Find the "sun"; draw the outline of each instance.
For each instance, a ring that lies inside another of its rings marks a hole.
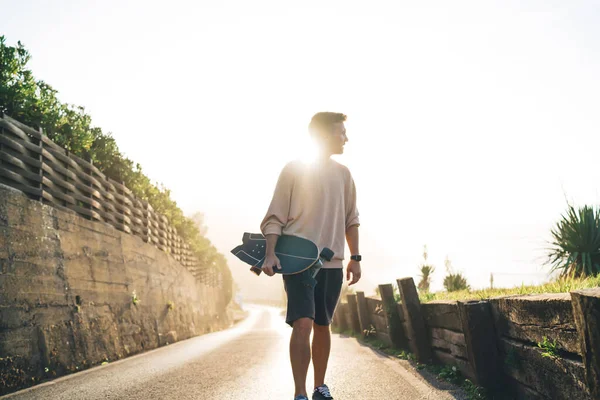
[[[314,140],[310,138],[304,138],[299,141],[294,151],[294,158],[299,160],[307,164],[314,164],[318,157],[318,147]]]

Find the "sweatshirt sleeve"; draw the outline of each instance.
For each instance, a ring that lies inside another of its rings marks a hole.
[[[345,225],[347,230],[354,225],[358,226],[360,225],[359,214],[357,206],[357,198],[355,182],[350,174],[348,174],[348,180],[347,185],[348,189],[345,203],[346,205],[346,223]]]
[[[288,164],[282,170],[278,179],[270,205],[262,222],[260,228],[263,235],[274,234],[281,236],[283,229],[287,223],[289,216],[291,199],[294,181],[294,177],[292,165]]]

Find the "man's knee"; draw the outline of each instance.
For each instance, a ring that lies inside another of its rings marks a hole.
[[[294,321],[293,326],[293,331],[297,334],[303,336],[309,337],[310,336],[313,325],[313,323],[312,319],[308,318],[299,318],[298,320]]]
[[[314,323],[313,326],[313,328],[315,332],[315,334],[326,334],[330,333],[330,326],[328,325],[321,325]]]

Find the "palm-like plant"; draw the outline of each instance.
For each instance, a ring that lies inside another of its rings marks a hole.
[[[418,285],[418,289],[424,292],[428,292],[430,287],[431,281],[431,276],[435,270],[434,266],[430,265],[422,265],[420,269],[421,275],[421,279]]]
[[[585,206],[577,210],[570,204],[568,211],[551,231],[553,239],[548,258],[547,264],[551,265],[552,271],[561,271],[561,276],[581,277],[598,275],[600,271],[600,209],[589,206]]]
[[[427,250],[427,246],[424,246],[423,257],[424,261],[420,268],[421,275],[421,279],[418,285],[419,290],[425,293],[429,292],[431,281],[431,276],[435,270],[434,266],[427,263],[428,254]]]

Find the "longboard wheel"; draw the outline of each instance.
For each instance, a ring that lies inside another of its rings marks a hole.
[[[327,261],[331,261],[334,255],[334,253],[331,249],[327,248],[323,248],[319,256]]]
[[[250,268],[250,272],[251,271],[258,276],[262,273],[262,269],[254,266]]]

